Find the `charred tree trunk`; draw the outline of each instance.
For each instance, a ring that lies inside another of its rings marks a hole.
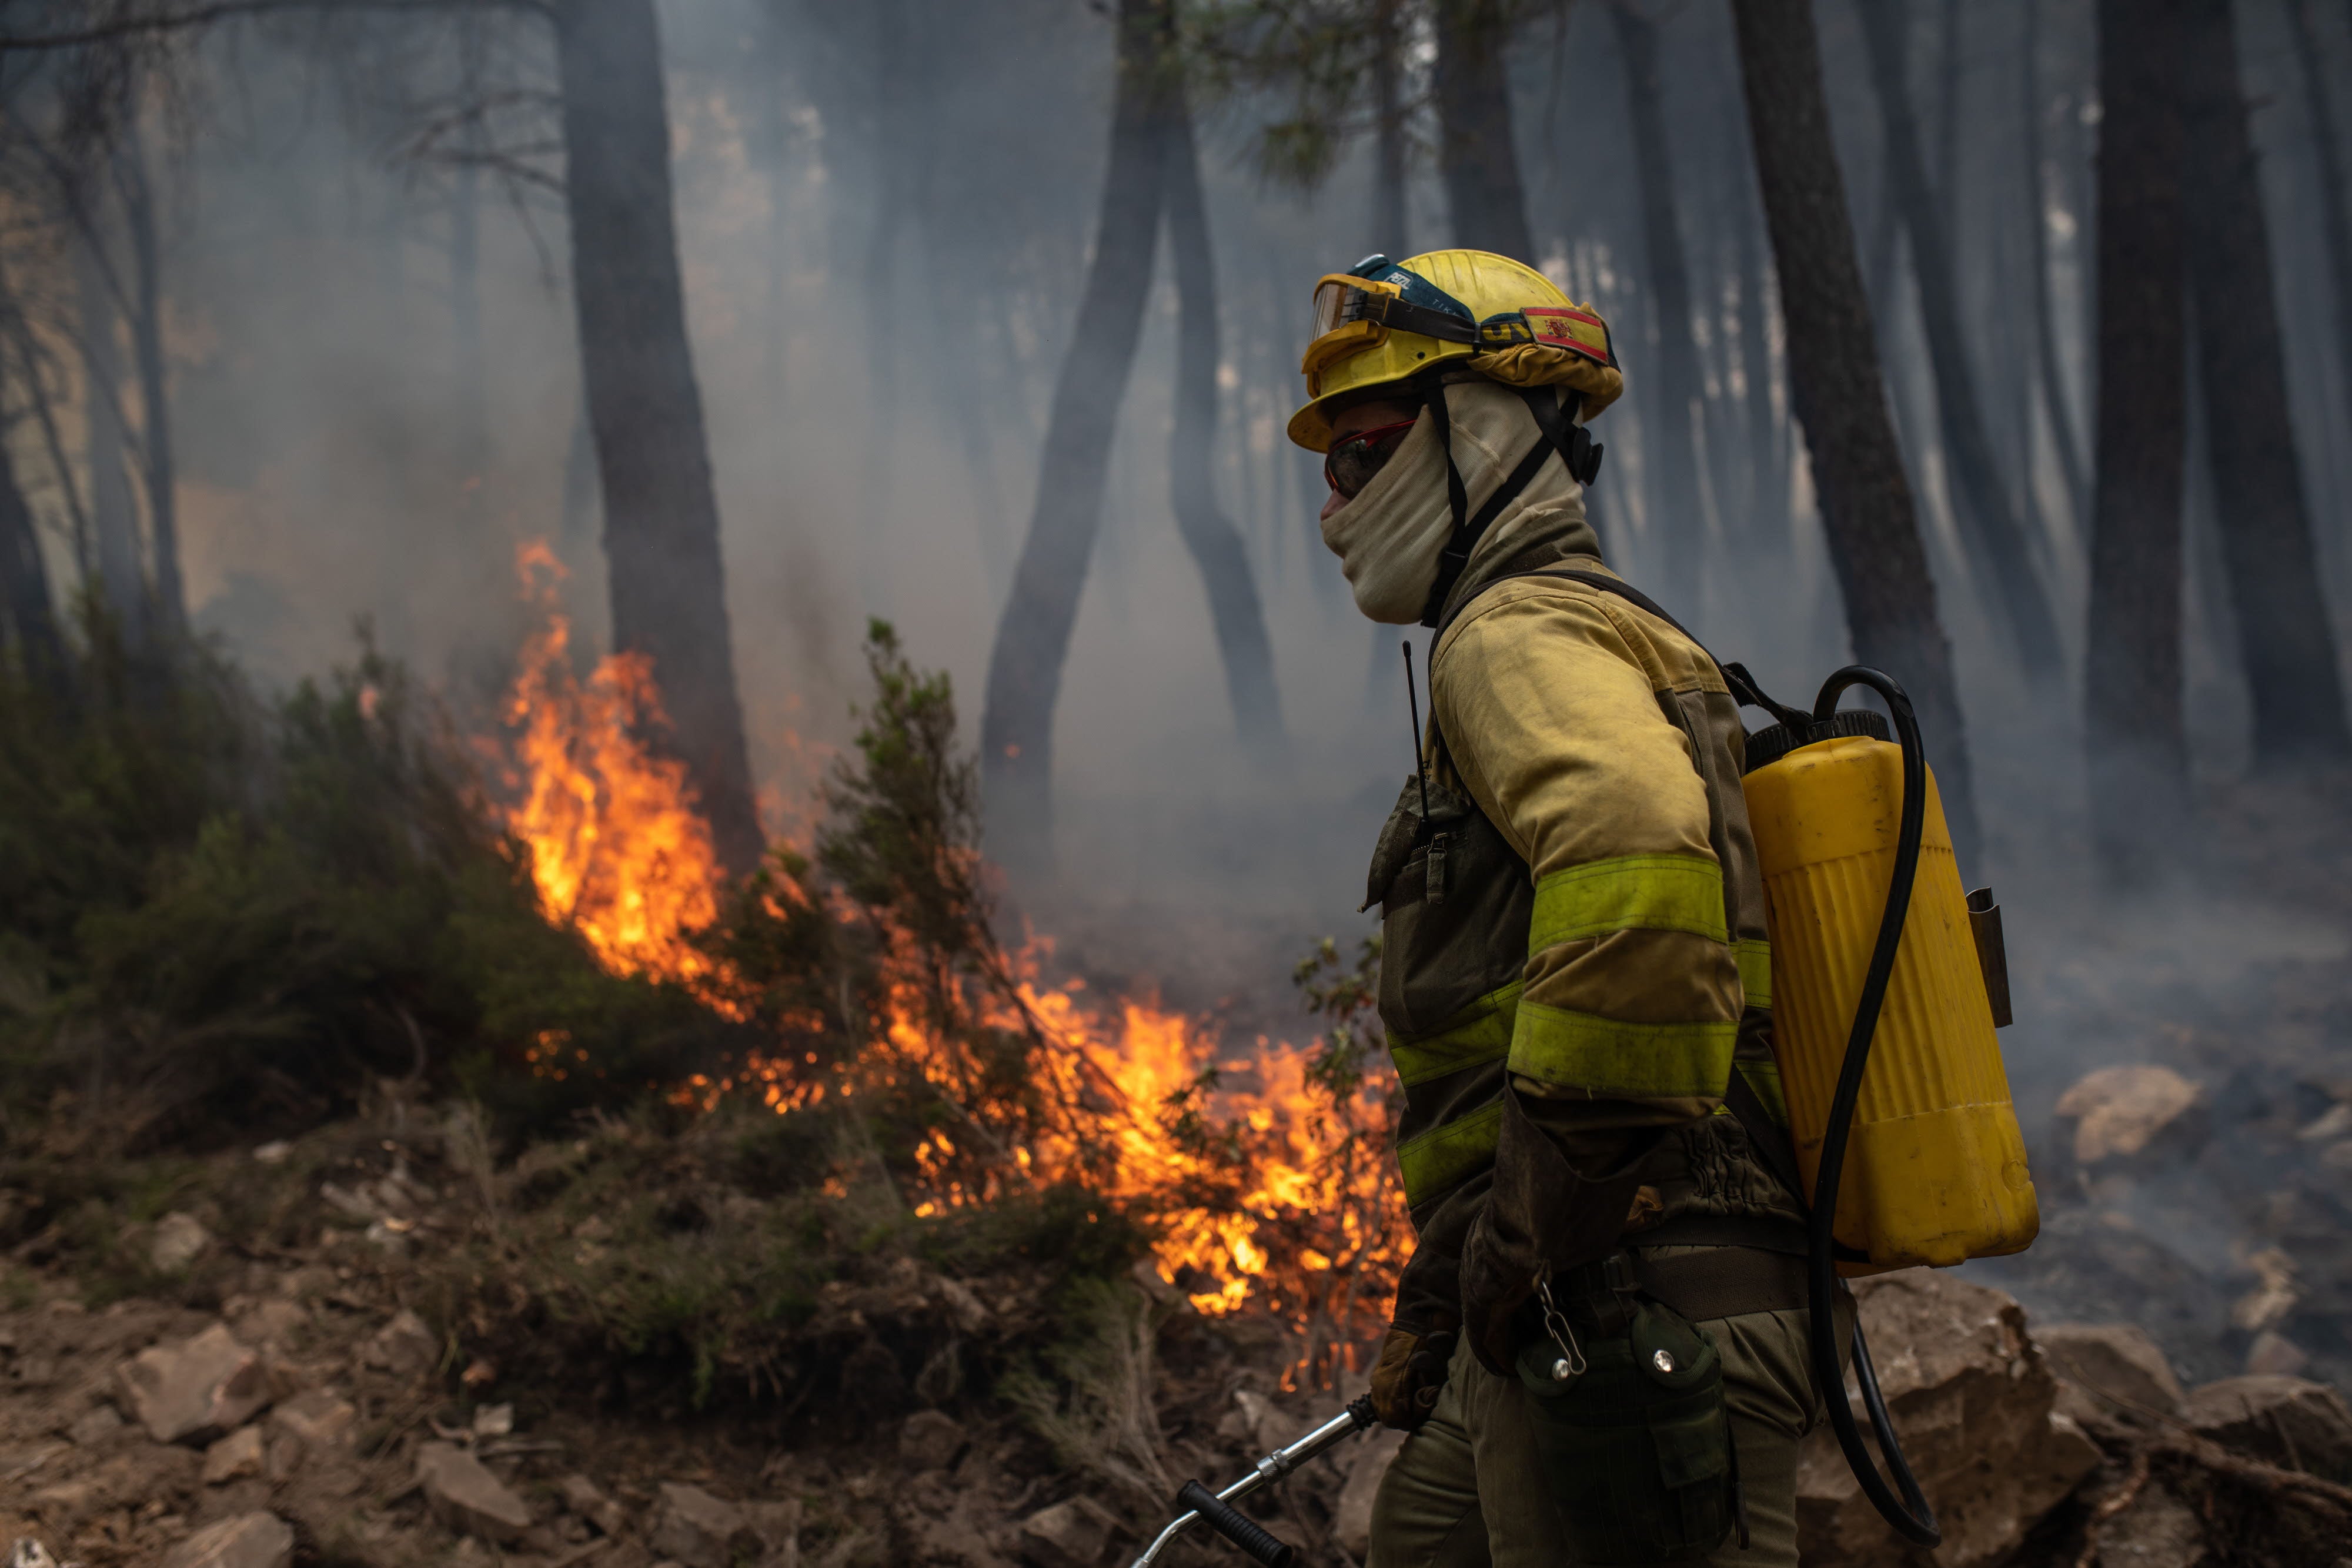
[[[121,312],[106,267],[94,249],[98,242],[93,217],[89,231],[73,241],[79,341],[84,381],[84,459],[89,480],[91,533],[97,580],[110,613],[128,649],[143,645],[150,596],[139,536],[136,505],[127,465],[127,442],[121,401],[122,378],[116,335]]]
[[[2185,0],[2184,196],[2187,262],[2195,297],[2207,305],[2197,313],[2198,385],[2203,393],[2219,530],[2253,711],[2253,752],[2259,765],[2352,757],[2334,633],[2323,597],[2294,430],[2276,304],[2268,222],[2242,89],[2230,0]]]
[[[1893,189],[1908,238],[1934,378],[1944,446],[1958,514],[1973,549],[1989,570],[1996,613],[2010,626],[2028,676],[2045,681],[2060,674],[2062,648],[2050,597],[2032,563],[2023,526],[2007,491],[1974,386],[1944,217],[1927,179],[1907,84],[1902,7],[1892,0],[1864,0],[1858,6],[1872,62]]]
[[[2181,165],[2182,0],[2099,0],[2099,80],[2104,106],[2098,155],[2096,492],[2091,549],[2085,702],[2092,821],[2103,871],[2119,883],[2146,883],[2189,822],[2189,789],[2182,704],[2181,620],[2185,340]]]
[[[1700,570],[1706,533],[1697,483],[1704,413],[1697,344],[1694,335],[1690,277],[1681,230],[1658,62],[1656,26],[1631,5],[1618,5],[1610,9],[1623,56],[1636,177],[1640,194],[1651,290],[1659,336],[1655,405],[1661,413],[1654,461],[1664,569],[1660,585],[1667,603],[1695,616],[1699,612]]]
[[[1784,545],[1788,501],[1787,480],[1772,399],[1773,369],[1767,326],[1769,272],[1759,242],[1762,219],[1743,193],[1734,219],[1739,282],[1738,328],[1745,384],[1740,408],[1748,461],[1745,502],[1739,526],[1758,553],[1778,554]]]
[[[1034,867],[1050,862],[1053,719],[1068,645],[1098,528],[1117,415],[1129,379],[1149,289],[1160,197],[1162,137],[1168,84],[1157,45],[1164,28],[1167,0],[1119,0],[1118,82],[1094,255],[1052,403],[1032,517],[992,653],[982,722],[982,751],[992,851],[1001,861]]]
[[[1962,711],[1911,495],[1894,433],[1830,125],[1811,0],[1733,0],[1748,120],[1782,300],[1791,400],[1806,440],[1824,528],[1842,591],[1855,657],[1902,680],[1916,706],[1962,862],[1974,863],[1979,840]]]
[[[2042,96],[2038,66],[2041,0],[2024,0],[2023,89],[2025,99],[2025,194],[2030,204],[2027,231],[2037,366],[2051,435],[2066,488],[2069,510],[2079,527],[2088,504],[2089,484],[2071,402],[2068,397],[2051,293]]]
[[[1434,86],[1440,133],[1440,162],[1455,246],[1496,252],[1531,265],[1534,260],[1514,139],[1507,55],[1513,8],[1507,0],[1435,0],[1437,47]]]
[[[2285,8],[2292,29],[2312,126],[2322,226],[2336,300],[2336,349],[2344,398],[2352,401],[2352,214],[2347,214],[2347,195],[2335,104],[2326,78],[2325,64],[2313,14],[2313,0],[2288,0]]]
[[[62,690],[67,675],[67,664],[35,519],[19,482],[5,442],[0,442],[0,612],[4,612],[25,670],[37,685],[55,693]]]
[[[569,0],[554,13],[566,161],[573,291],[588,410],[601,481],[614,650],[646,655],[722,862],[739,874],[755,867],[765,848],[755,809],[729,631],[718,507],[687,325],[675,231],[662,55],[653,0]]]
[[[1379,0],[1374,16],[1376,47],[1372,81],[1375,118],[1375,184],[1373,193],[1371,249],[1401,259],[1411,253],[1406,208],[1407,155],[1404,107],[1402,99],[1400,0]]]
[[[142,452],[152,560],[152,605],[162,630],[184,634],[187,622],[177,536],[175,471],[167,369],[163,340],[160,242],[141,139],[134,128],[117,163],[131,249],[132,289],[130,316],[142,413]]]
[[[1279,764],[1287,747],[1265,620],[1244,541],[1217,505],[1213,480],[1213,455],[1218,424],[1219,319],[1213,259],[1191,118],[1180,89],[1171,89],[1169,120],[1162,131],[1162,184],[1180,307],[1178,366],[1169,462],[1171,505],[1181,536],[1202,578],[1239,736],[1261,764]]]

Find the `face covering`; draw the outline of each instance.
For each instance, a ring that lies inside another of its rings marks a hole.
[[[1339,557],[1360,612],[1376,622],[1408,625],[1418,621],[1438,570],[1439,557],[1451,529],[1444,463],[1426,410],[1386,464],[1351,501],[1322,519],[1320,528],[1325,545]]]
[[[1426,410],[1387,464],[1355,498],[1321,521],[1321,537],[1340,561],[1360,612],[1377,623],[1411,624],[1420,622],[1453,528],[1444,458]],[[1493,495],[1542,434],[1517,392],[1493,383],[1474,380],[1447,387],[1454,458],[1463,476],[1472,516]],[[1487,528],[1472,553],[1472,569],[1501,546],[1531,513],[1571,508],[1582,516],[1581,489],[1557,461],[1546,464]]]

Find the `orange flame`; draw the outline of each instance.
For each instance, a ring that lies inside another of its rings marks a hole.
[[[1052,943],[1035,938],[1013,959],[1013,995],[986,1005],[982,1023],[994,1029],[1035,1031],[1053,1094],[1083,1112],[1076,1123],[1011,1144],[998,1144],[999,1106],[967,1105],[965,1123],[932,1129],[914,1153],[913,1212],[921,1218],[1064,1181],[1079,1182],[1152,1226],[1157,1272],[1206,1314],[1256,1305],[1285,1318],[1307,1341],[1298,1368],[1317,1376],[1354,1362],[1380,1318],[1410,1242],[1400,1186],[1388,1152],[1386,1096],[1370,1083],[1341,1101],[1309,1081],[1303,1050],[1261,1038],[1249,1054],[1223,1061],[1213,1031],[1147,997],[1092,1006],[1080,980],[1044,981]],[[556,589],[565,571],[542,541],[519,552],[525,595],[541,613],[507,706],[520,799],[506,813],[550,916],[578,928],[608,969],[683,982],[728,1012],[728,980],[689,938],[716,917],[721,873],[682,765],[644,744],[663,724],[657,691],[642,658],[606,657],[584,682],[574,674]],[[926,1076],[952,1053],[929,1030],[910,961],[891,988],[879,1040],[862,1042],[832,1071],[785,1041],[717,1079],[697,1074],[675,1092],[679,1103],[710,1109],[730,1093],[752,1094],[780,1113]],[[560,1075],[586,1056],[562,1038],[543,1038],[529,1055],[532,1071]],[[904,933],[885,933],[885,946],[904,954]],[[822,1019],[792,1022],[813,1038]],[[987,1144],[990,1158],[963,1158]]]
[[[534,883],[550,918],[578,929],[608,969],[692,983],[709,974],[711,965],[685,937],[716,918],[720,873],[708,826],[698,810],[683,762],[653,751],[645,738],[667,727],[647,660],[637,654],[607,655],[583,682],[570,658],[570,623],[559,606],[557,586],[568,573],[543,540],[532,540],[517,554],[526,598],[540,610],[543,623],[529,637],[505,711],[521,775],[521,798],[505,813],[507,829],[525,846]]]

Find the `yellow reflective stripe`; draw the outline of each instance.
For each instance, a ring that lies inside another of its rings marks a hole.
[[[1389,1036],[1389,1049],[1402,1083],[1411,1085],[1503,1058],[1509,1049],[1515,1012],[1524,984],[1516,980],[1467,1004],[1440,1029],[1424,1035],[1410,1037]]]
[[[1525,1000],[1518,1009],[1507,1067],[1512,1073],[1598,1095],[1638,1097],[1720,1097],[1727,1081],[1737,1043],[1737,1022],[1630,1023]]]
[[[1771,969],[1769,943],[1763,939],[1741,939],[1731,944],[1748,1007],[1769,1009],[1771,1006]]]
[[[1627,856],[1589,862],[1548,874],[1537,884],[1528,942],[1530,956],[1562,942],[1632,929],[1679,931],[1727,942],[1722,872],[1715,860],[1690,855],[1662,854]]]
[[[1777,1124],[1784,1129],[1790,1124],[1781,1077],[1777,1061],[1738,1060],[1735,1066]]]
[[[1418,1135],[1399,1146],[1398,1154],[1408,1206],[1415,1206],[1454,1186],[1492,1163],[1497,1145],[1502,1105],[1498,1099]]]

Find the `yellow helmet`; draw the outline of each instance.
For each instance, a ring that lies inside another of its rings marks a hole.
[[[1384,386],[1410,382],[1435,365],[1461,359],[1482,376],[1519,388],[1563,384],[1579,392],[1588,421],[1621,395],[1623,385],[1605,321],[1589,307],[1574,304],[1540,272],[1507,257],[1482,250],[1454,249],[1426,253],[1396,264],[1379,255],[1318,280],[1315,295],[1315,334],[1301,361],[1310,399],[1287,423],[1289,439],[1312,452],[1329,449],[1334,402]]]

